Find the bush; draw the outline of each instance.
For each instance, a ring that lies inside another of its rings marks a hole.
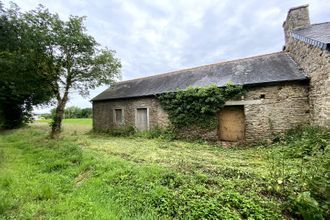
[[[300,192],[294,200],[294,203],[297,208],[299,213],[301,214],[304,219],[323,219],[322,215],[322,211],[318,202],[312,197],[311,196],[310,192],[302,192],[301,194]]]
[[[157,126],[147,131],[137,132],[136,132],[135,136],[140,137],[142,137],[150,139],[158,138],[168,140],[174,140],[176,137],[176,133],[174,128],[172,127],[161,127]]]
[[[112,136],[114,136],[125,137],[134,135],[136,132],[134,127],[132,126],[126,126],[128,127],[123,127],[115,128],[108,130],[107,133],[108,134]]]
[[[330,128],[323,128],[307,126],[302,126],[297,128],[289,130],[284,134],[279,136],[278,142],[274,145],[278,147],[270,153],[271,166],[270,167],[271,183],[273,190],[288,201],[287,206],[288,210],[295,212],[296,215],[301,216],[307,219],[312,216],[318,219],[317,216],[322,216],[325,218],[330,218],[330,213],[329,209],[330,205],[330,175],[329,171],[330,163]],[[291,167],[296,166],[295,172]],[[297,164],[292,164],[294,160]]]
[[[220,110],[224,105],[227,100],[236,98],[244,94],[243,86],[238,86],[227,83],[224,87],[220,88],[215,84],[205,87],[188,87],[187,89],[164,93],[157,96],[160,102],[160,103],[166,112],[168,113],[169,119],[174,126],[178,128],[194,125],[202,127],[214,127],[217,125],[215,121],[216,117],[215,116],[216,112]]]
[[[290,146],[285,149],[285,154],[290,157],[295,158],[302,158],[308,156],[312,156],[316,155],[320,153],[325,153],[325,148],[329,147],[330,133],[330,129],[326,128],[319,127],[305,126],[301,126],[296,128],[288,130],[280,139],[282,140],[281,142],[285,144]]]
[[[98,133],[105,134],[116,137],[140,137],[149,139],[153,139],[158,138],[168,140],[174,140],[176,137],[176,133],[174,128],[172,127],[165,127],[165,128],[157,126],[149,130],[145,131],[138,131],[132,126],[122,126],[124,127],[119,127],[110,129],[106,131],[100,130],[94,130],[94,132]]]

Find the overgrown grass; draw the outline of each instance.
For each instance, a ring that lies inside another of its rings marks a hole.
[[[328,218],[328,200],[326,195],[319,197],[329,185],[326,178],[327,158],[329,154],[329,130],[316,129],[311,136],[312,131],[305,128],[278,138],[278,142],[270,146],[262,146],[251,148],[221,148],[217,146],[179,141],[167,141],[163,139],[146,139],[143,135],[131,137],[116,137],[99,134],[86,134],[77,128],[78,132],[66,132],[62,140],[56,141],[47,138],[48,131],[39,127],[35,127],[0,133],[0,218],[29,219],[46,219],[50,218],[67,219],[170,219],[174,218],[185,219],[217,218],[222,219],[272,219],[308,217]],[[291,148],[304,148],[312,145],[315,153],[322,149],[322,155],[315,156],[312,152],[304,162],[308,167],[302,166],[301,157],[292,152]],[[317,177],[314,181],[304,182],[304,178],[309,174]],[[318,188],[312,184],[321,183]]]
[[[176,133],[173,127],[165,127],[165,128],[157,126],[147,131],[139,131],[135,128],[132,126],[125,126],[123,127],[113,128],[109,130],[93,130],[94,134],[100,134],[103,136],[121,137],[138,138],[155,139],[155,138],[159,139],[168,140],[172,140],[176,139]]]

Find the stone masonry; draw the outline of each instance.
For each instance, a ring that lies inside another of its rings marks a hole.
[[[330,126],[330,51],[326,49],[322,49],[318,47],[308,44],[303,41],[298,40],[290,36],[290,31],[299,28],[309,26],[308,5],[303,6],[291,9],[288,14],[287,20],[283,25],[286,38],[286,42],[285,49],[295,61],[304,71],[310,79],[309,96],[311,120],[311,124],[321,126]]]
[[[283,131],[309,122],[310,117],[309,113],[308,90],[308,85],[303,82],[283,83],[279,85],[265,86],[257,86],[248,88],[243,100],[237,101],[228,101],[226,105],[244,105],[245,123],[245,142],[253,142],[270,137],[274,133],[278,133]],[[189,137],[187,138],[199,137],[206,140],[214,141],[218,140],[218,129],[211,130],[196,128],[189,128],[179,134],[183,137]]]
[[[153,97],[144,97],[142,98],[136,98],[120,100],[114,100],[93,102],[93,127],[98,130],[107,130],[118,127],[114,122],[113,113],[114,109],[123,109],[124,121],[124,126],[135,126],[135,110],[138,108],[147,108],[149,111],[149,130],[156,126],[167,125],[168,123],[168,119],[167,115],[161,107],[157,99]]]
[[[322,126],[330,126],[330,52],[327,50],[322,50],[316,47],[294,39],[293,38],[289,38],[286,49],[297,63],[303,68],[310,78],[309,96],[311,119],[311,123],[315,125]]]
[[[246,141],[251,142],[267,137],[274,132],[280,132],[284,130],[301,124],[308,123],[309,119],[308,86],[303,82],[292,82],[279,85],[265,86],[258,86],[249,88],[243,100],[237,101],[230,101],[226,103],[229,105],[244,105],[244,110],[246,122],[246,130],[245,137]],[[157,99],[153,97],[146,97],[144,98],[138,98],[122,100],[114,100],[94,102],[93,109],[93,117],[94,128],[105,130],[116,128],[113,118],[113,110],[119,108],[124,110],[124,116],[125,126],[135,126],[135,108],[149,108],[149,119],[150,129],[156,126],[163,127],[169,125],[167,113],[162,109]],[[219,138],[217,129],[213,130],[202,129],[194,127],[180,132],[180,137],[185,138],[194,138],[199,137],[206,140],[215,141]],[[260,98],[261,96],[265,98]]]
[[[273,133],[277,133],[299,125],[308,123],[309,119],[308,86],[304,83],[295,83],[286,83],[279,85],[267,86],[251,88],[245,96],[246,102],[244,106],[244,110],[246,123],[246,131],[245,135],[246,141],[251,142],[265,138]],[[261,93],[265,98],[260,100]]]

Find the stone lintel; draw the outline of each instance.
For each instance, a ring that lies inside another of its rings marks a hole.
[[[236,105],[249,105],[262,104],[263,102],[263,100],[261,99],[259,100],[246,100],[232,101],[228,101],[224,104],[227,106]]]

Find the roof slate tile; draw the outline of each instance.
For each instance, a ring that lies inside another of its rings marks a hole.
[[[220,87],[224,86],[229,81],[236,85],[249,85],[270,83],[288,81],[295,81],[306,80],[307,78],[290,56],[284,52],[275,53],[231,61],[217,63],[168,73],[119,82],[92,99],[92,101],[138,97],[154,95],[176,90],[177,89],[184,89],[189,86],[200,87],[207,86],[211,84],[215,84]]]
[[[330,43],[330,22],[324,22],[326,23],[313,24],[307,27],[294,30],[291,32],[291,36],[299,40],[301,40],[309,44],[319,47],[323,49],[330,49],[329,47]]]

